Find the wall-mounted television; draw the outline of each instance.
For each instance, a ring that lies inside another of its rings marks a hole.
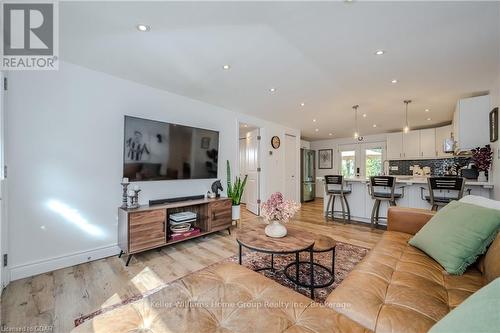
[[[217,178],[219,141],[219,132],[217,131],[133,117],[125,115],[123,176],[132,181],[143,181],[189,179],[204,179]]]

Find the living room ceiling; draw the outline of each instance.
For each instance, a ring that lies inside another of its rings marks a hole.
[[[60,2],[60,55],[62,60],[233,110],[301,129],[303,137],[312,140],[352,136],[354,129],[353,104],[359,104],[359,134],[364,135],[400,130],[404,122],[404,99],[412,99],[409,109],[409,121],[412,129],[450,122],[456,101],[460,98],[488,92],[500,72],[500,3],[492,2],[271,2]],[[150,31],[138,31],[137,24],[149,25]],[[375,55],[376,50],[384,50],[384,55]]]

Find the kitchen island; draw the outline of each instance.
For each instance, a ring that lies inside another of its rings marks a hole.
[[[362,222],[370,223],[370,219],[374,201],[368,193],[368,187],[369,179],[357,177],[355,178],[345,179],[348,189],[352,190],[351,194],[346,195],[351,211],[351,219]],[[397,200],[397,206],[430,209],[431,207],[429,203],[421,198],[421,188],[424,187],[424,196],[428,194],[427,177],[400,176],[396,176],[396,193],[404,193],[404,197]],[[480,182],[472,180],[467,180],[465,186],[464,195],[471,194],[490,198],[493,185],[492,181],[484,182]],[[380,217],[387,217],[388,202],[382,202],[380,208]],[[316,186],[321,186],[324,190],[324,179],[321,177],[316,177]],[[439,196],[453,196],[455,193],[448,191],[440,191]],[[325,212],[328,201],[323,189],[323,197],[325,198],[323,206]],[[337,199],[335,210],[340,210],[340,203]],[[386,221],[382,219],[379,224],[386,225]]]

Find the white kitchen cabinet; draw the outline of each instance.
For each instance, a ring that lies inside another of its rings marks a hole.
[[[421,157],[422,157],[420,149],[420,131],[416,130],[412,131],[407,132],[409,133],[403,133],[403,157],[406,159],[417,159]]]
[[[491,101],[489,95],[462,99],[457,102],[456,108],[453,117],[453,133],[456,144],[455,150],[458,152],[463,151],[467,151],[477,147],[483,146],[489,143],[489,113],[491,110]]]
[[[429,129],[426,129],[420,130],[420,156],[424,158],[429,158],[436,157],[437,153],[436,148],[436,130],[433,128]]]
[[[395,160],[403,158],[403,143],[402,132],[397,132],[399,133],[388,133],[387,136],[387,153],[386,155],[388,160]]]
[[[453,130],[452,124],[447,126],[439,127],[435,129],[435,148],[438,157],[452,157],[454,153],[445,153],[444,150],[444,140],[452,138],[452,134]]]

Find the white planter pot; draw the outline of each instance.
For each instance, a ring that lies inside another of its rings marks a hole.
[[[265,234],[270,237],[277,238],[285,237],[287,235],[287,231],[286,227],[277,221],[272,221],[265,229]]]
[[[233,205],[232,208],[232,220],[239,220],[240,218],[240,205]]]
[[[479,171],[479,175],[477,181],[482,182],[486,182],[487,180],[487,178],[485,174],[485,171]]]

